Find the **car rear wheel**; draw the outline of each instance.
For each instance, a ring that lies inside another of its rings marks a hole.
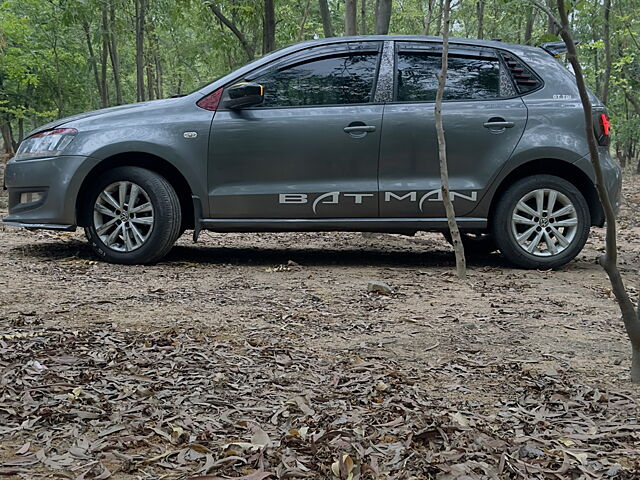
[[[507,190],[500,199],[492,219],[492,233],[501,252],[510,262],[520,267],[531,269],[548,269],[560,267],[575,258],[585,245],[590,229],[590,212],[586,201],[583,196],[573,184],[561,178],[549,175],[537,175],[520,180]]]
[[[108,262],[127,264],[146,264],[156,262],[168,253],[179,235],[182,221],[179,200],[172,186],[161,176],[151,171],[137,167],[121,167],[104,173],[93,186],[90,197],[85,233],[95,253]]]

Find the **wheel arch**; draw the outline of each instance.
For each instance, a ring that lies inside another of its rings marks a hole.
[[[573,164],[562,160],[554,159],[537,159],[518,166],[505,177],[501,181],[492,199],[489,211],[489,223],[492,223],[494,212],[504,192],[514,183],[520,179],[539,174],[555,175],[573,184],[583,195],[588,205],[591,217],[591,224],[595,226],[602,226],[604,223],[604,212],[601,205],[595,185],[588,175],[581,169]]]
[[[128,166],[144,168],[163,176],[171,185],[174,189],[180,202],[184,227],[193,229],[194,221],[194,213],[192,197],[192,189],[183,174],[173,165],[168,161],[156,155],[140,152],[125,152],[108,157],[101,161],[85,176],[76,199],[75,209],[77,224],[81,226],[87,226],[87,218],[88,198],[91,192],[91,186],[101,174],[114,168]]]

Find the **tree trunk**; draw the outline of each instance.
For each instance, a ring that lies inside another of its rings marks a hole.
[[[632,383],[640,383],[640,346],[632,346],[632,362],[630,375]]]
[[[443,47],[441,69],[438,79],[438,87],[436,95],[435,110],[435,123],[437,135],[439,159],[442,197],[447,216],[449,230],[452,238],[455,253],[457,274],[460,279],[466,278],[466,262],[460,232],[457,225],[453,203],[450,196],[445,134],[442,116],[442,105],[447,76],[449,43],[449,24],[450,0],[446,0],[443,4]]]
[[[244,50],[248,60],[253,60],[255,56],[255,52],[252,46],[247,40],[245,36],[237,27],[234,23],[225,16],[217,5],[213,4],[209,4],[210,9],[214,14],[236,37],[240,42]]]
[[[334,33],[332,25],[330,11],[328,5],[327,0],[319,0],[319,4],[320,12],[323,28],[325,38],[334,37]]]
[[[263,55],[275,50],[275,31],[276,27],[275,16],[274,0],[264,0],[263,36]]]
[[[345,36],[352,36],[357,35],[357,23],[356,19],[357,7],[357,0],[345,0]]]
[[[441,35],[442,31],[442,24],[443,14],[444,4],[444,0],[439,0],[439,6],[436,24],[436,28],[434,34],[435,35]]]
[[[11,156],[15,156],[15,144],[11,127],[9,120],[5,118],[0,124],[0,131],[2,135],[4,146],[5,153]]]
[[[85,37],[87,45],[87,49],[89,54],[89,62],[94,74],[94,77],[99,96],[102,100],[103,96],[102,89],[102,85],[100,80],[96,57],[91,38],[90,26],[86,20],[83,24],[83,29],[85,33]]]
[[[159,52],[156,51],[155,58],[155,68],[156,90],[156,98],[164,98],[163,79],[163,72]]]
[[[484,29],[484,14],[485,0],[478,0],[476,4],[476,10],[478,21],[478,25],[477,38],[481,40],[483,39]]]
[[[367,0],[361,0],[360,19],[361,26],[360,29],[360,34],[362,35],[366,35],[367,33],[367,25],[366,10]]]
[[[24,137],[24,118],[19,118],[18,121],[18,138],[16,144],[18,144],[18,145],[23,141]]]
[[[135,23],[136,45],[136,83],[137,101],[145,101],[144,68],[144,45],[145,11],[146,9],[145,0],[134,0],[135,4]]]
[[[427,3],[427,10],[424,17],[424,24],[423,35],[424,35],[428,36],[430,33],[430,29],[433,17],[433,4],[434,0],[428,0]]]
[[[109,43],[108,32],[109,28],[108,24],[107,5],[103,3],[101,10],[102,17],[101,32],[102,43],[101,52],[101,76],[100,80],[101,84],[101,107],[104,108],[108,107],[109,102],[108,93],[107,72],[108,56]]]
[[[528,9],[523,40],[525,45],[530,45],[532,37],[534,22],[534,6]]]
[[[547,34],[550,35],[558,35],[559,31],[559,28],[553,19],[554,18],[548,17],[547,22]],[[547,8],[552,9],[554,6],[554,0],[546,0],[547,2]]]
[[[387,35],[389,31],[390,20],[392,12],[392,0],[378,0],[376,15],[376,34],[381,35]]]
[[[311,0],[307,0],[304,11],[302,20],[301,21],[297,39],[298,42],[302,41],[305,32],[305,28],[310,8]]]
[[[640,297],[637,306],[632,302],[626,289],[617,262],[617,230],[615,213],[604,182],[604,178],[599,156],[597,143],[595,138],[591,103],[585,82],[583,73],[571,32],[564,0],[557,0],[557,8],[561,21],[553,20],[560,25],[559,32],[567,48],[567,57],[573,68],[584,112],[585,126],[591,161],[595,172],[596,182],[596,188],[605,214],[606,224],[605,254],[599,258],[599,262],[609,277],[613,292],[619,306],[627,335],[631,343],[633,351],[632,355],[631,380],[640,384]],[[554,19],[550,13],[549,18]]]
[[[603,76],[602,94],[601,99],[605,105],[608,103],[609,89],[612,65],[611,50],[610,21],[611,0],[604,0],[604,29],[603,36],[605,55],[605,68]]]
[[[116,100],[116,104],[120,105],[124,103],[123,100],[120,76],[120,63],[117,50],[117,44],[115,32],[116,18],[116,14],[115,5],[112,0],[110,4],[110,20],[109,43],[109,51],[114,81]]]
[[[147,60],[145,63],[146,80],[147,96],[147,100],[154,100],[155,98],[154,92],[155,88],[155,81],[154,76],[153,67],[151,63],[151,59],[147,58]]]

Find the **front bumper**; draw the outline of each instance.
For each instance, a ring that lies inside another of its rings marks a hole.
[[[8,192],[8,214],[1,222],[7,225],[33,229],[76,230],[76,199],[83,180],[94,164],[89,157],[77,156],[57,156],[55,157],[18,161],[10,160],[6,165],[4,182]]]

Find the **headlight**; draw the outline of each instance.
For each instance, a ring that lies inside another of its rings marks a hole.
[[[77,133],[77,130],[72,128],[59,128],[38,133],[27,138],[20,145],[15,156],[15,160],[60,155],[69,144]]]

